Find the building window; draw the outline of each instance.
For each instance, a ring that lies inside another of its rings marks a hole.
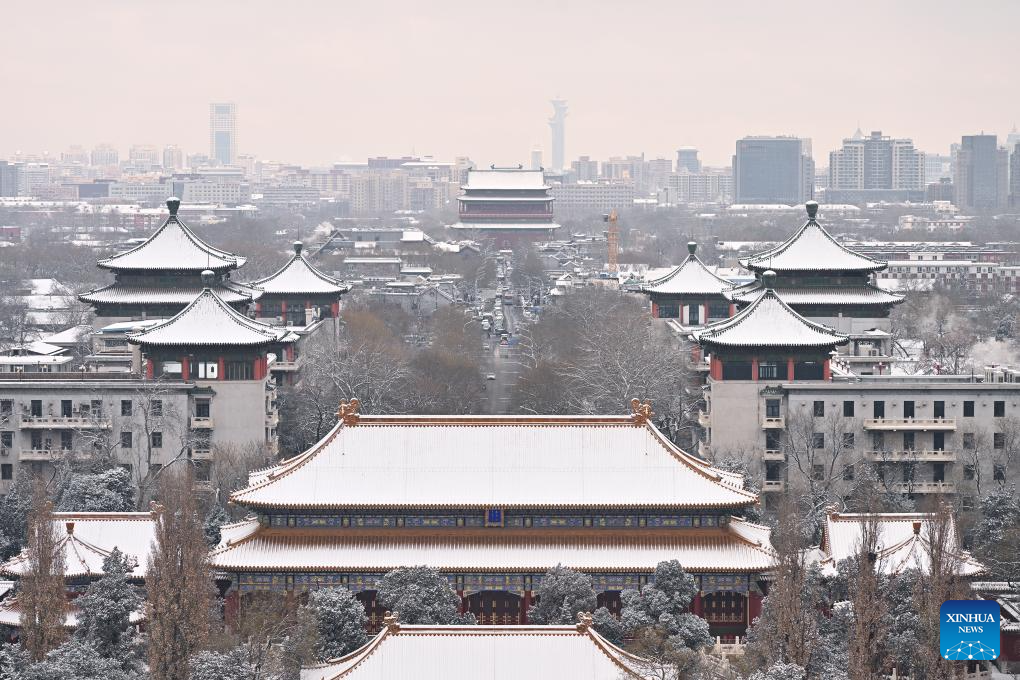
[[[219,371],[219,366],[217,362],[198,362],[197,366],[198,372],[198,377],[201,379],[218,379]]]
[[[963,401],[963,417],[974,417],[975,409],[975,401]]]
[[[855,413],[855,402],[847,400],[843,402],[843,417],[854,417]]]
[[[884,432],[879,431],[871,432],[871,438],[872,450],[877,451],[882,451],[884,448]]]
[[[708,314],[710,319],[724,319],[729,317],[729,303],[724,303],[714,302],[709,304]]]
[[[8,463],[0,464],[0,479],[5,480],[13,480],[13,465]]]
[[[226,363],[226,380],[254,380],[254,369],[253,362],[249,361],[231,361]]]
[[[853,449],[855,445],[855,434],[851,432],[849,433],[843,433],[842,438],[842,444],[844,449]]]
[[[903,401],[903,417],[908,419],[915,418],[915,401]]]
[[[1005,481],[1006,475],[1006,469],[1004,465],[997,463],[993,465],[993,480],[998,481]]]
[[[774,451],[782,449],[782,439],[780,430],[772,429],[768,429],[765,433],[765,449]]]
[[[1005,401],[994,401],[994,408],[993,417],[1000,418],[1005,417]]]
[[[844,467],[843,472],[843,480],[850,481],[854,479],[855,475],[854,464],[849,464]]]
[[[13,400],[9,399],[0,400],[0,417],[8,417],[12,415],[13,411]]]
[[[7,450],[13,447],[13,443],[14,431],[4,431],[0,433],[0,448]]]
[[[971,480],[975,479],[975,465],[971,464],[965,464],[963,468],[963,480]]]
[[[962,444],[964,449],[968,449],[972,450],[975,449],[975,434],[971,432],[967,432],[962,434]]]
[[[818,464],[814,464],[812,467],[812,478],[817,481],[824,480],[824,465]]]
[[[120,444],[121,448],[129,449],[132,448],[133,442],[133,433],[130,431],[124,431],[120,433]]]
[[[32,431],[30,435],[31,450],[43,450],[42,433],[38,431]]]
[[[824,401],[817,400],[813,402],[813,413],[814,417],[824,417],[825,413],[825,405]]]
[[[908,451],[914,450],[915,446],[915,432],[903,432],[903,450]]]
[[[210,418],[210,401],[207,399],[198,399],[195,403],[195,417],[200,418]]]
[[[73,449],[73,433],[70,431],[61,431],[61,449],[66,451]]]
[[[881,400],[873,402],[873,417],[876,419],[883,419],[885,416],[885,402]]]
[[[825,445],[825,437],[824,433],[812,433],[812,447],[815,449],[823,449]]]
[[[150,436],[151,444],[152,448],[162,448],[163,444],[163,437],[162,432],[152,432]]]
[[[159,417],[163,415],[163,401],[160,399],[154,399],[151,403],[151,415],[155,417]]]
[[[1005,438],[1004,433],[997,432],[993,434],[993,449],[1001,449],[1005,448]]]
[[[32,417],[42,417],[42,400],[31,400],[30,405],[30,412]]]
[[[776,399],[766,399],[766,418],[780,418],[780,400]]]
[[[771,362],[761,362],[759,365],[759,379],[768,380],[787,379],[787,366],[785,363]]]
[[[132,400],[121,400],[121,416],[131,416],[133,409]]]

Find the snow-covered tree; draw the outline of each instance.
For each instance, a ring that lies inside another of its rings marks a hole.
[[[974,527],[973,545],[975,556],[987,566],[993,578],[1015,583],[1020,582],[1020,552],[1016,548],[1020,539],[1020,499],[1017,495],[1015,486],[1011,485],[997,486],[981,499],[979,516]]]
[[[596,609],[592,616],[592,624],[596,631],[610,642],[619,645],[623,643],[625,635],[622,622],[605,607],[601,607]]]
[[[32,476],[27,474],[18,474],[9,492],[0,499],[0,559],[6,560],[20,552],[25,543],[27,521],[32,505]]]
[[[88,590],[74,601],[79,609],[79,624],[73,637],[94,648],[100,656],[117,660],[125,667],[136,668],[138,649],[129,641],[130,629],[130,617],[141,605],[141,598],[135,587],[128,580],[127,575],[132,567],[130,562],[116,547],[103,563],[104,575],[89,585]]]
[[[66,680],[72,678],[76,680],[142,680],[143,676],[132,671],[124,670],[118,660],[104,657],[89,642],[74,638],[48,654],[44,660],[25,669],[19,680]]]
[[[122,467],[113,467],[97,473],[72,475],[62,493],[58,505],[59,511],[88,512],[126,512],[135,510],[135,491],[130,474]]]
[[[308,607],[314,616],[318,638],[315,652],[318,659],[325,660],[339,657],[357,649],[367,643],[368,639],[365,629],[367,618],[364,607],[346,587],[321,589],[312,592],[309,598]]]
[[[2,644],[0,647],[0,680],[23,680],[25,669],[29,666],[30,662],[27,652],[18,644]]]
[[[210,546],[215,546],[221,542],[221,526],[230,522],[230,516],[222,506],[218,503],[213,503],[205,518],[203,528],[206,541]]]
[[[795,664],[789,664],[781,662],[777,662],[767,668],[755,672],[748,676],[748,680],[803,680],[806,676],[806,672],[804,668]]]
[[[593,612],[597,606],[597,599],[590,576],[558,565],[546,573],[542,578],[539,586],[535,593],[538,597],[537,603],[529,608],[528,618],[532,623],[551,625],[562,625],[574,623],[577,619],[577,614],[583,612]]]
[[[475,623],[475,618],[471,613],[459,614],[460,599],[445,577],[433,568],[426,566],[400,567],[388,573],[378,582],[377,591],[378,599],[388,610],[399,613],[401,622],[409,624],[440,624]]]
[[[204,651],[196,653],[190,661],[190,680],[253,680],[254,673],[250,663],[246,643],[226,652]]]

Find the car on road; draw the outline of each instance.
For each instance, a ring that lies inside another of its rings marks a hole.
[[[496,380],[496,375],[492,373],[490,373],[486,375],[486,380]]]

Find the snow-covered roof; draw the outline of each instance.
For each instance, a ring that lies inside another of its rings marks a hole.
[[[494,168],[492,169],[472,169],[468,170],[467,183],[462,188],[466,190],[545,190],[550,188],[545,182],[543,172],[538,170]]]
[[[187,306],[173,317],[149,328],[128,334],[128,341],[134,344],[168,346],[194,345],[199,346],[257,346],[285,340],[288,330],[267,325],[249,318],[238,312],[227,304],[211,289],[206,288]]]
[[[421,680],[543,680],[551,678],[570,678],[574,680],[619,680],[629,678],[650,678],[652,665],[614,645],[598,634],[586,621],[572,626],[468,626],[406,625],[391,621],[365,646],[345,656],[319,665],[302,668],[299,680],[388,680],[394,678],[414,678]]]
[[[197,297],[204,288],[200,285],[176,285],[172,287],[160,287],[130,286],[115,282],[106,286],[80,295],[79,299],[83,302],[94,304],[111,304],[186,305]],[[263,291],[246,284],[229,281],[220,281],[213,284],[217,295],[227,304],[235,304],[257,300],[263,295]]]
[[[801,271],[850,271],[862,273],[880,271],[886,267],[885,263],[850,250],[838,242],[819,225],[815,217],[818,205],[812,201],[807,204],[809,218],[804,226],[785,242],[776,247],[740,260],[741,265],[754,271],[772,270],[778,272]]]
[[[925,513],[883,513],[875,515],[828,512],[825,521],[820,563],[824,570],[833,571],[840,561],[853,556],[859,552],[866,521],[872,518],[876,519],[878,557],[884,573],[898,573],[908,569],[929,570],[931,565],[929,540],[935,520],[933,515]],[[950,517],[946,549],[956,562],[959,573],[963,575],[973,575],[984,571],[984,567],[958,547],[955,524]]]
[[[234,503],[263,508],[412,507],[653,507],[718,508],[747,506],[756,502],[756,495],[735,487],[727,476],[676,447],[648,421],[638,415],[626,416],[350,416],[311,449],[272,468],[258,483],[231,494]]]
[[[546,231],[558,229],[561,226],[557,223],[549,222],[534,223],[536,222],[459,222],[449,226],[450,228],[460,230],[515,231]]]
[[[176,217],[180,204],[178,199],[172,198],[167,201],[170,214],[160,227],[143,243],[127,251],[99,261],[98,265],[104,268],[121,271],[156,271],[160,270],[193,271],[211,270],[215,271],[232,270],[245,264],[246,259],[206,244]]]
[[[296,294],[313,295],[326,294],[338,296],[349,291],[350,285],[322,273],[308,262],[302,252],[302,244],[297,241],[294,245],[294,254],[286,264],[270,276],[251,282],[250,285],[270,294]]]
[[[829,348],[848,342],[848,336],[806,319],[795,311],[770,288],[760,293],[757,299],[732,317],[707,326],[701,330],[693,331],[692,335],[700,342],[713,345],[729,347],[763,347],[767,346]]]
[[[0,624],[16,628],[20,627],[22,612],[17,597],[0,602]],[[65,628],[72,629],[77,628],[80,611],[72,600],[68,605],[63,624]],[[129,623],[134,624],[141,623],[145,618],[144,606],[129,615]]]
[[[144,578],[154,537],[155,523],[152,514],[147,512],[104,513],[84,512],[56,512],[52,514],[54,530],[60,535],[56,546],[63,552],[65,565],[65,577],[97,577],[103,574],[103,563],[115,547],[136,565],[128,576]],[[3,573],[20,576],[26,572],[29,565],[26,551],[6,561],[2,568]]]
[[[44,355],[22,355],[18,356],[0,356],[0,365],[7,366],[54,366],[67,364],[73,361],[74,357],[70,355],[58,355],[54,356]]]
[[[95,332],[91,325],[86,324],[70,327],[44,337],[43,340],[48,343],[56,345],[71,345],[76,344],[92,335]]]
[[[434,533],[388,535],[384,529],[364,535],[346,530],[316,530],[296,533],[286,529],[256,529],[241,538],[212,550],[210,558],[212,567],[229,571],[349,572],[383,573],[401,566],[422,564],[444,572],[466,571],[543,573],[559,564],[582,572],[653,573],[659,561],[677,558],[687,571],[702,573],[722,572],[759,573],[775,566],[767,528],[732,519],[728,526],[717,528],[673,529],[667,534],[642,535],[640,530],[618,531],[599,529],[586,536],[528,535],[459,535],[456,530]]]
[[[780,288],[775,291],[788,305],[888,305],[897,304],[903,301],[903,296],[867,283],[855,286],[812,286]],[[726,297],[736,302],[747,304],[761,295],[763,287],[759,280],[726,292]]]
[[[692,242],[687,245],[690,253],[684,262],[665,276],[651,281],[642,287],[643,292],[650,293],[676,295],[718,295],[732,288],[733,284],[717,276],[709,270],[695,253],[696,245]]]

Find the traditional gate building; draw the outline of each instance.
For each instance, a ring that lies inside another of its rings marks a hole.
[[[676,558],[701,584],[692,610],[707,619],[714,635],[729,639],[742,635],[760,609],[763,573],[774,564],[769,529],[738,517],[759,499],[744,488],[742,476],[717,469],[671,444],[649,420],[650,406],[634,403],[628,416],[360,416],[357,402],[341,405],[341,421],[324,439],[303,454],[251,475],[249,487],[234,493],[230,501],[250,509],[257,518],[223,528],[223,543],[210,554],[229,604],[236,607],[241,594],[260,591],[302,591],[325,586],[346,586],[357,593],[377,626],[383,613],[375,598],[376,582],[388,571],[405,565],[429,565],[444,574],[462,598],[463,606],[486,624],[523,624],[544,573],[559,564],[591,574],[600,604],[619,613],[621,591],[649,583],[659,562]]]

